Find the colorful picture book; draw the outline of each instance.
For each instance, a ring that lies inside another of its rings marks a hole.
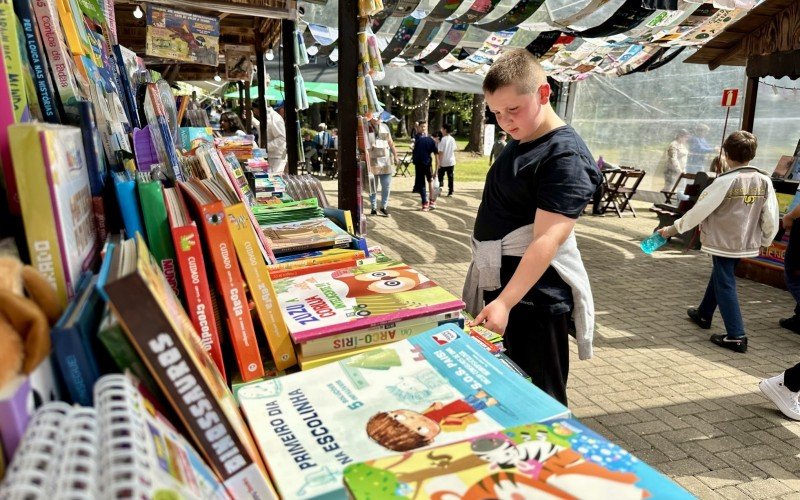
[[[322,217],[308,220],[262,226],[261,227],[271,244],[272,249],[275,254],[281,254],[321,248],[345,247],[351,244],[352,236],[329,219]]]
[[[617,445],[600,436],[574,419],[558,419],[547,422],[517,426],[428,450],[390,456],[349,465],[344,469],[344,481],[352,499],[426,499],[443,497],[478,499],[518,498],[605,499],[688,499],[695,498],[682,488]]]
[[[461,310],[465,306],[461,300],[422,274],[403,263],[381,255],[358,266],[276,280],[273,282],[278,299],[278,303],[293,339],[298,344],[322,337],[420,317]]]
[[[283,498],[308,498],[326,495],[343,495],[342,471],[346,465],[400,451],[408,451],[457,441],[533,421],[568,416],[569,410],[509,369],[457,327],[446,325],[407,340],[368,350],[364,353],[310,370],[239,387],[236,396]]]

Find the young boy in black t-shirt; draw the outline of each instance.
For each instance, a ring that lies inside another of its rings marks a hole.
[[[591,333],[593,329],[593,309],[587,277],[574,240],[573,228],[576,220],[590,200],[601,180],[601,174],[585,144],[576,132],[559,118],[549,104],[551,90],[543,70],[532,54],[524,50],[514,50],[503,54],[492,66],[483,83],[487,105],[495,115],[498,123],[512,138],[489,170],[473,233],[473,262],[465,289],[465,301],[469,287],[479,288],[471,277],[474,270],[479,273],[485,306],[475,318],[474,324],[484,323],[487,328],[504,334],[509,356],[529,374],[536,385],[566,405],[566,384],[569,366],[568,334],[574,317],[578,330],[579,351],[582,359],[591,357]],[[484,274],[491,266],[481,269],[483,261],[496,259],[485,255],[487,247],[496,254],[498,247],[484,244],[501,239],[499,288],[487,287]]]

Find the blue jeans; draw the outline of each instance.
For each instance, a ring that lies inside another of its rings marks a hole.
[[[381,188],[381,208],[387,209],[388,205],[390,193],[390,187],[392,179],[392,175],[390,174],[373,175],[370,179],[370,202],[373,210],[377,209],[376,201],[377,195],[377,184],[379,181]]]
[[[785,254],[784,262],[785,270],[785,278],[788,291],[791,293],[796,303],[794,314],[800,316],[800,225],[795,229],[794,224],[789,234],[789,240]]]
[[[739,306],[734,271],[740,259],[732,258],[713,256],[713,264],[712,273],[703,299],[698,309],[699,314],[701,318],[711,320],[718,305],[726,329],[727,335],[732,338],[745,336],[744,326]]]

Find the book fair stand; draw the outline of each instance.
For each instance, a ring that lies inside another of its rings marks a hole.
[[[560,498],[691,498],[680,486],[573,418],[569,410],[536,387],[505,354],[501,335],[469,324],[462,299],[416,269],[368,244],[362,207],[362,176],[372,141],[366,121],[383,110],[374,90],[384,76],[406,65],[424,81],[479,80],[505,47],[525,47],[538,56],[551,78],[573,83],[593,73],[620,76],[668,64],[682,47],[699,45],[752,8],[751,1],[737,0],[735,9],[667,1],[626,0],[601,24],[583,26],[603,1],[594,0],[567,14],[550,13],[542,0],[524,0],[493,13],[500,2],[440,0],[423,12],[413,0],[321,2],[336,16],[336,27],[308,21],[321,4],[285,0],[116,0],[1,0],[0,9],[0,162],[3,168],[0,279],[0,341],[4,358],[0,384],[0,498],[438,498],[448,494],[469,498],[528,498],[545,494]],[[311,56],[328,57],[338,77],[338,203],[331,203],[316,176],[297,172],[303,159],[297,114],[310,104],[302,70]],[[214,132],[200,89],[182,86],[184,81],[234,81],[243,124],[251,123],[251,82],[255,80],[258,114],[267,118],[270,86],[265,67],[279,52],[286,146],[285,170],[276,173],[267,120],[261,119],[258,145],[246,129],[230,135]]]

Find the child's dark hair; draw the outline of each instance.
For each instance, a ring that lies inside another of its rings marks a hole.
[[[231,126],[230,128],[234,131],[240,130],[244,130],[244,127],[238,115],[232,111],[227,111],[222,113],[220,117],[220,122],[227,121]]]
[[[426,446],[432,442],[432,438],[424,436],[412,430],[393,418],[387,412],[379,412],[371,417],[367,423],[366,428],[368,436],[381,446],[394,451],[408,451]]]
[[[444,129],[447,134],[450,134],[452,130],[452,126],[448,124],[445,123],[444,125],[443,123],[441,128]]]
[[[723,144],[723,149],[727,158],[739,163],[747,164],[755,157],[758,144],[756,136],[749,132],[741,130],[728,135]]]

